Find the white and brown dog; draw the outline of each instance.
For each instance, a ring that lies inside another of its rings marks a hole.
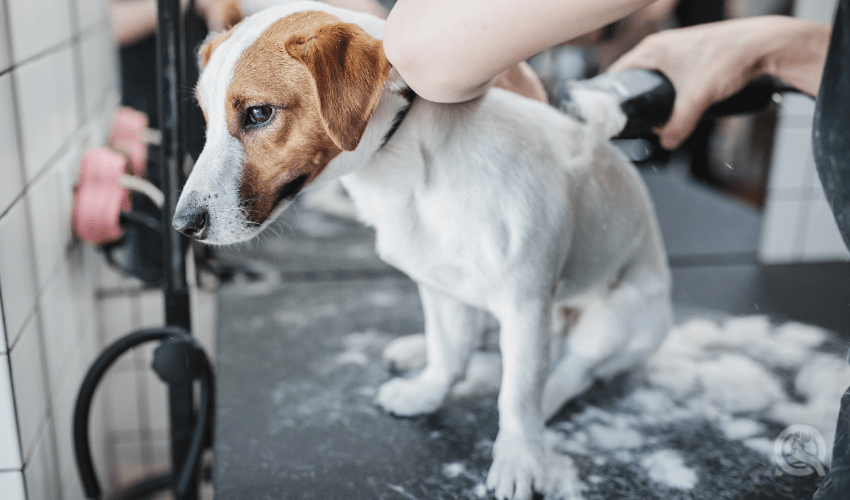
[[[464,371],[490,314],[499,321],[503,374],[498,402],[499,424],[487,485],[501,498],[527,499],[547,486],[542,439],[544,424],[564,403],[587,389],[595,379],[612,376],[645,360],[665,337],[670,321],[670,286],[666,259],[650,200],[634,167],[606,141],[626,120],[619,112],[602,106],[583,124],[546,105],[497,89],[472,102],[444,106],[416,98],[385,58],[382,47],[383,20],[310,1],[271,8],[248,18],[232,30],[209,40],[201,50],[202,70],[197,95],[208,122],[206,145],[181,195],[173,224],[178,230],[210,244],[228,244],[252,238],[301,191],[339,177],[350,194],[362,220],[376,229],[379,256],[417,281],[425,313],[427,367],[411,378],[396,378],[381,386],[376,401],[387,411],[404,417],[435,411]],[[566,304],[581,313],[567,328],[553,328]]]

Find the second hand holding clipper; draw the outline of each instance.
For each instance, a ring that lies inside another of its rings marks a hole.
[[[611,73],[605,73],[591,79],[568,82],[567,87],[559,107],[568,114],[584,122],[583,110],[572,98],[571,92],[582,90],[590,90],[601,91],[614,97],[626,117],[626,124],[615,139],[630,139],[643,138],[654,134],[654,129],[665,124],[671,116],[676,96],[675,88],[669,78],[659,71],[643,69],[634,69]],[[717,118],[759,112],[772,101],[777,93],[800,91],[771,77],[765,76],[751,82],[739,92],[728,98],[711,106],[702,118]]]

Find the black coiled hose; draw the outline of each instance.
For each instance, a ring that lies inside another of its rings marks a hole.
[[[81,481],[87,498],[101,500],[102,491],[95,471],[89,443],[89,421],[91,405],[97,386],[106,372],[122,354],[134,347],[152,341],[160,341],[164,343],[158,350],[169,344],[191,348],[195,355],[191,357],[197,361],[196,373],[190,373],[191,380],[200,379],[200,406],[188,455],[180,470],[175,484],[173,475],[155,477],[144,480],[128,489],[118,498],[142,498],[133,491],[146,495],[165,489],[170,485],[174,487],[174,492],[177,499],[183,498],[193,474],[198,470],[198,464],[212,421],[214,376],[208,358],[187,332],[181,328],[173,327],[162,327],[136,331],[123,337],[107,347],[90,368],[82,384],[75,406],[73,421],[73,436],[76,459]],[[176,370],[191,370],[190,366],[179,366]],[[155,368],[162,378],[167,380],[157,368],[155,360]],[[175,463],[175,474],[178,467]]]

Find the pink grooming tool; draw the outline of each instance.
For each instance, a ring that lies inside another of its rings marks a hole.
[[[140,176],[144,176],[146,167],[147,157],[147,144],[143,142],[127,139],[114,138],[112,142],[112,147],[122,152],[127,154],[133,174]]]
[[[89,185],[91,186],[78,188],[75,195],[72,218],[75,231],[83,240],[97,244],[102,244],[117,240],[121,235],[121,230],[119,222],[122,200],[127,199],[124,190],[119,187],[113,188],[103,186]]]
[[[90,184],[104,184],[118,186],[120,181],[121,175],[125,173],[127,160],[125,156],[118,152],[109,148],[103,147],[90,150],[85,153],[81,159],[78,184],[79,183],[80,188]]]
[[[127,170],[127,157],[120,152],[109,148],[99,148],[89,151],[82,157],[78,184],[82,187],[92,185],[115,187],[120,186],[120,178]],[[125,199],[121,205],[121,210],[130,210],[130,204],[129,193],[125,190]]]
[[[79,179],[74,201],[73,222],[76,233],[84,240],[100,244],[117,239],[121,234],[119,223],[120,211],[130,209],[129,194],[120,184],[122,175],[126,172],[127,159],[120,153],[107,148],[98,148],[85,153],[81,160]]]
[[[146,132],[148,125],[148,119],[145,113],[126,107],[122,107],[116,113],[113,120],[111,143],[112,147],[126,153],[129,156],[133,171],[136,175],[142,175],[145,170],[147,158]]]

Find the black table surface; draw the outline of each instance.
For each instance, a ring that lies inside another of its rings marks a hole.
[[[217,354],[217,405],[214,478],[216,499],[296,499],[468,498],[488,468],[491,443],[497,429],[495,396],[452,400],[434,415],[403,420],[386,415],[372,403],[376,387],[391,376],[379,360],[381,348],[394,336],[422,332],[423,320],[415,284],[375,256],[373,232],[356,223],[312,212],[297,205],[256,242],[220,251],[220,257],[245,263],[253,272],[239,274],[219,291]],[[779,320],[796,320],[820,325],[846,336],[850,309],[850,266],[840,263],[763,266],[756,261],[761,218],[759,212],[671,171],[642,173],[655,203],[673,273],[676,310],[702,310],[730,314],[767,314]],[[462,460],[475,465],[447,482],[445,464]]]

